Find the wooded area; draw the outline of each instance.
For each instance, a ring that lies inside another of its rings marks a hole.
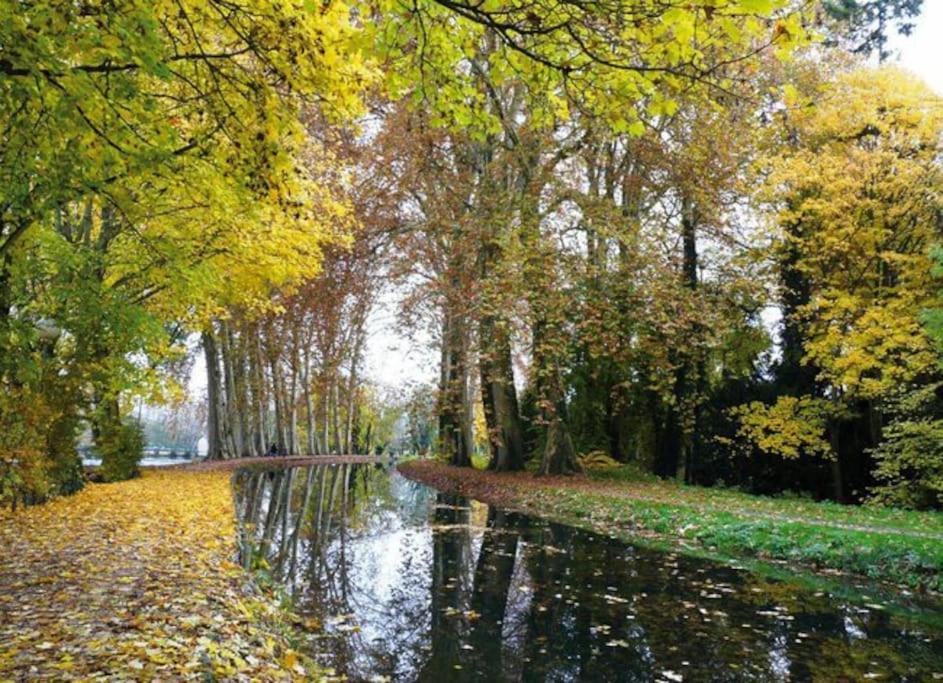
[[[933,509],[943,504],[943,312],[938,275],[943,209],[940,157],[943,101],[917,78],[885,63],[888,35],[910,31],[920,0],[709,0],[683,4],[622,0],[583,5],[545,0],[484,3],[444,0],[416,2],[191,1],[118,3],[9,3],[0,9],[0,459],[0,500],[14,505],[75,491],[85,479],[75,445],[88,437],[102,458],[102,479],[133,477],[144,442],[132,406],[183,400],[196,337],[206,362],[208,457],[377,452],[405,428],[412,446],[466,467],[483,447],[495,471],[577,472],[582,454],[598,452],[688,484],[726,484],[754,492],[806,491],[815,497]],[[365,376],[364,358],[370,313],[391,290],[397,296],[402,329],[430,333],[440,356],[438,385],[395,397]]]

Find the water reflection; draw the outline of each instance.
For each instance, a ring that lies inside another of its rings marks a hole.
[[[769,680],[861,680],[868,676],[896,680],[926,680],[943,673],[943,632],[932,620],[905,617],[872,598],[840,599],[709,562],[637,548],[612,539],[438,493],[375,466],[341,465],[239,473],[236,478],[244,563],[265,568],[291,592],[302,615],[320,624],[309,646],[321,663],[352,679],[532,681]]]

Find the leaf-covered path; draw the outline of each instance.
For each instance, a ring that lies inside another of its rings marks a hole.
[[[306,672],[288,641],[289,625],[271,597],[261,594],[234,560],[235,525],[229,474],[216,471],[149,471],[136,480],[106,485],[89,485],[80,493],[15,513],[0,511],[0,680],[84,680],[102,677],[132,680],[183,679],[283,680],[304,677]]]

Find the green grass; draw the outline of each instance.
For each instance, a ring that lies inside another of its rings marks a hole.
[[[943,590],[940,573],[943,568],[943,540],[888,533],[844,529],[806,522],[786,522],[767,519],[749,519],[738,513],[706,511],[664,503],[625,500],[605,495],[559,489],[553,492],[551,501],[543,495],[540,502],[566,514],[587,518],[605,525],[615,525],[688,540],[727,555],[783,560],[821,568],[830,568],[911,586]]]
[[[943,536],[918,536],[908,532],[932,533],[939,526],[939,514],[848,507],[801,501],[757,497],[737,492],[680,486],[658,482],[643,482],[633,479],[628,491],[661,499],[674,492],[674,500],[637,499],[626,496],[619,486],[597,492],[559,487],[542,487],[523,495],[526,506],[544,510],[546,514],[578,518],[600,528],[634,533],[645,532],[681,541],[728,556],[784,561],[818,569],[827,568],[922,589],[943,590]],[[755,516],[757,509],[766,514],[797,519],[782,519]],[[618,483],[619,478],[610,471],[601,478]],[[846,528],[834,525],[876,526],[872,529]]]
[[[591,517],[588,513],[599,510],[584,500],[578,503],[551,504],[549,509],[545,498],[541,501],[542,511],[533,514],[599,533],[607,533],[631,544],[666,552],[675,552],[749,570],[754,574],[800,586],[811,592],[824,592],[853,604],[880,603],[887,612],[934,630],[943,629],[943,616],[936,594],[917,600],[902,596],[899,585],[908,585],[913,588],[929,588],[935,584],[928,577],[920,578],[920,573],[907,572],[896,566],[895,550],[883,561],[873,564],[874,556],[862,558],[863,567],[855,566],[846,567],[846,572],[880,581],[865,588],[851,576],[837,576],[830,572],[802,571],[809,568],[834,569],[835,554],[830,552],[820,555],[815,563],[808,557],[795,552],[796,547],[780,529],[769,536],[749,529],[744,537],[738,536],[731,542],[718,542],[708,546],[700,542],[697,533],[677,535],[679,518],[666,506],[641,512],[636,520],[647,516],[654,527],[660,529],[659,535],[639,535],[638,528],[628,526],[622,513],[615,522]],[[792,562],[773,556],[774,547],[766,542],[776,538],[778,549],[792,556]],[[743,531],[734,524],[720,524],[716,529],[719,533]],[[811,549],[816,554],[822,549]],[[939,564],[934,573],[940,570]]]
[[[593,480],[627,483],[626,493],[647,497],[670,498],[675,504],[720,510],[734,510],[741,514],[756,513],[769,516],[852,526],[883,528],[921,534],[943,536],[943,512],[923,512],[874,506],[852,506],[787,496],[775,497],[753,495],[732,489],[685,486],[660,480],[630,465],[604,470],[593,471],[588,474]]]

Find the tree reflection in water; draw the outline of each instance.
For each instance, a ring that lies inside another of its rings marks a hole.
[[[875,595],[839,598],[705,561],[629,546],[616,540],[442,494],[371,465],[336,465],[238,473],[236,479],[242,560],[246,566],[268,571],[294,598],[298,612],[322,625],[312,636],[310,649],[320,662],[355,681],[384,676],[396,680],[574,681],[723,680],[861,680],[868,674],[920,681],[943,671],[943,640],[938,612],[908,604],[914,615],[905,619],[900,605],[875,606]]]

